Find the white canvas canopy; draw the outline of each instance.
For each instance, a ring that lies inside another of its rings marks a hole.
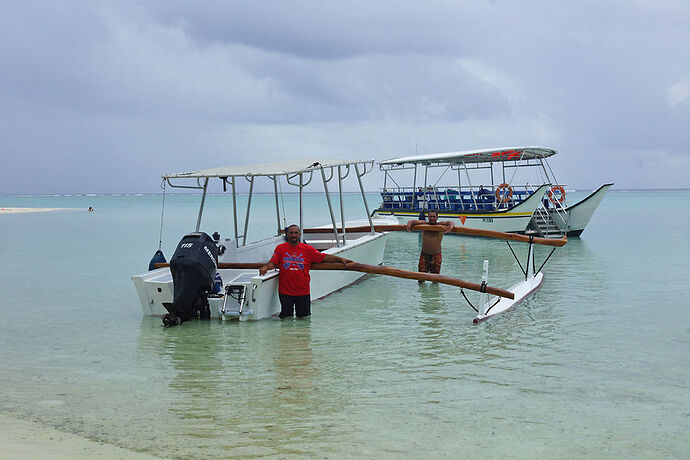
[[[178,178],[211,178],[216,177],[220,178],[239,177],[266,176],[283,176],[296,174],[313,171],[322,168],[328,168],[340,166],[363,165],[373,165],[373,160],[361,160],[357,161],[349,160],[342,160],[327,158],[303,158],[290,161],[259,164],[221,167],[196,171],[163,175],[163,179]]]
[[[379,162],[379,165],[427,164],[436,163],[448,164],[451,163],[476,163],[497,162],[514,161],[546,158],[556,154],[557,150],[547,147],[527,146],[525,147],[507,147],[487,149],[416,155],[395,158],[386,160]]]
[[[345,232],[339,233],[327,183],[333,180],[337,180],[340,205],[341,222],[345,222],[342,193],[342,181],[354,170],[372,233],[374,233],[374,227],[362,183],[361,177],[374,168],[374,160],[340,160],[328,158],[301,158],[285,162],[223,167],[173,174],[162,174],[163,181],[174,188],[195,189],[202,190],[201,202],[197,219],[196,231],[199,231],[201,220],[210,178],[219,178],[222,182],[224,192],[230,185],[233,205],[235,242],[238,246],[241,237],[242,245],[246,244],[247,232],[255,180],[258,176],[273,182],[276,214],[277,234],[281,232],[281,219],[279,203],[282,199],[282,191],[279,192],[279,183],[284,176],[286,183],[297,188],[299,195],[299,226],[303,227],[303,189],[310,184],[316,171],[321,177],[337,245],[345,244],[346,239]],[[240,235],[237,224],[237,182],[245,180],[249,183],[244,232]],[[193,179],[191,185],[185,185],[171,181],[171,179]],[[283,204],[283,219],[285,213]]]

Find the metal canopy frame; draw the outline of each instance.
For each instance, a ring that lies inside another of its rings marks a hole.
[[[222,171],[216,174],[211,169],[209,173],[200,172],[161,176],[171,187],[202,190],[202,196],[196,223],[195,231],[199,231],[210,178],[216,177],[222,180],[223,191],[227,191],[228,183],[232,193],[233,223],[236,248],[240,246],[240,237],[244,247],[247,243],[247,235],[255,178],[260,176],[266,177],[273,182],[277,228],[276,235],[281,233],[281,216],[279,204],[279,196],[282,200],[282,190],[279,195],[279,181],[281,177],[285,177],[286,183],[298,188],[299,198],[299,226],[303,228],[304,217],[303,200],[304,188],[310,184],[314,177],[313,172],[319,170],[328,206],[335,241],[338,248],[346,243],[346,236],[342,181],[348,177],[353,166],[369,224],[371,234],[376,233],[361,179],[366,174],[372,171],[374,167],[374,159],[358,161],[342,161],[331,164],[323,164],[319,162],[315,162],[308,167],[293,171],[279,172],[269,172],[222,175]],[[243,178],[249,182],[248,198],[244,224],[243,233],[239,235],[238,221],[237,192],[237,178]],[[338,228],[328,185],[337,176],[340,209],[341,228]],[[170,179],[192,179],[196,180],[196,185],[175,184]],[[302,234],[301,240],[304,241],[304,234]]]

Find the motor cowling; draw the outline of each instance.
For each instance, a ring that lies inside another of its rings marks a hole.
[[[207,296],[213,289],[214,278],[217,270],[217,247],[213,240],[208,234],[201,232],[186,234],[178,244],[177,248],[170,261],[170,268],[173,280],[173,303],[162,303],[169,313],[162,319],[165,325],[174,325],[195,318],[204,318],[210,316]]]

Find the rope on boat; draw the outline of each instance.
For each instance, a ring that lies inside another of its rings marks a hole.
[[[541,265],[539,269],[535,273],[539,273],[548,261],[554,252],[556,248],[554,246],[551,251],[547,257]]]
[[[283,214],[283,227],[286,228],[287,226],[286,215],[285,211],[283,194],[282,187],[280,179],[280,176],[276,176],[276,180],[278,184],[278,186],[280,197]]]
[[[500,299],[498,299],[494,304],[487,308],[485,313],[484,313],[485,315],[494,307],[499,303]]]
[[[159,248],[157,249],[161,250],[162,244],[163,221],[164,216],[165,194],[166,189],[165,186],[166,181],[164,178],[161,184],[161,187],[163,190],[162,208],[161,215],[161,220],[159,238]]]
[[[469,305],[475,312],[479,313],[479,311],[474,306],[465,294],[463,289],[461,287],[460,291],[463,296]]]
[[[469,305],[475,312],[479,313],[478,309],[476,308],[468,298],[464,292],[463,288],[460,289],[461,293]],[[485,316],[491,309],[497,305],[500,300],[500,297],[494,304],[488,307],[484,313]],[[482,282],[482,284],[480,288],[480,292],[486,292],[486,282]]]
[[[506,241],[507,244],[510,250],[519,266],[524,275],[526,276],[527,274],[526,270],[523,268],[521,263],[514,251],[512,247],[508,241]]]

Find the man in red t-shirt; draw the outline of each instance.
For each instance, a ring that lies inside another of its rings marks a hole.
[[[260,275],[265,275],[268,271],[276,268],[280,269],[279,280],[279,297],[282,308],[278,318],[292,317],[296,309],[297,318],[310,317],[310,277],[309,273],[312,263],[319,263],[323,262],[348,264],[353,261],[332,255],[320,253],[311,246],[300,242],[301,231],[299,226],[293,224],[287,228],[287,237],[288,241],[277,246],[269,262],[259,269]]]

